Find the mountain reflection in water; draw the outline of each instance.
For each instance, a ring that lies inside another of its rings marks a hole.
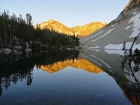
[[[43,66],[44,65],[51,65],[58,62],[63,62],[68,59],[71,60],[77,59],[79,54],[79,51],[75,50],[76,51],[68,51],[56,52],[54,51],[42,53],[38,53],[34,54],[30,53],[23,53],[22,55],[8,54],[0,54],[0,97],[2,94],[2,87],[3,87],[7,90],[9,86],[10,88],[11,83],[14,83],[16,86],[16,84],[20,79],[21,83],[25,78],[26,80],[27,85],[31,85],[33,79],[33,75],[32,73],[34,66],[38,67],[39,68]]]
[[[116,83],[119,85],[123,92],[125,96],[129,101],[131,104],[136,105],[140,105],[140,65],[139,67],[140,61],[138,60],[139,58],[139,54],[137,58],[134,56],[125,55],[124,51],[122,50],[105,50],[99,51],[95,49],[92,50],[84,51],[83,52],[82,54],[81,52],[81,56],[85,59],[96,65],[102,69],[108,74],[115,79]],[[134,58],[137,60],[133,60],[132,57]]]
[[[0,55],[0,95],[2,95],[2,92],[5,87],[6,91],[11,85],[12,82],[16,85],[18,81],[22,81],[21,82],[26,80],[26,83],[28,86],[31,85],[34,80],[33,72],[34,66],[39,69],[51,73],[57,72],[65,68],[70,66],[71,67],[76,68],[80,70],[84,70],[95,74],[106,72],[109,75],[114,78],[114,79],[121,89],[124,95],[129,102],[134,105],[139,105],[140,103],[140,73],[139,68],[137,71],[133,71],[134,65],[133,61],[132,63],[131,61],[132,67],[131,67],[129,62],[125,61],[125,64],[124,62],[124,55],[119,53],[117,54],[115,50],[113,54],[113,51],[108,50],[102,51],[92,50],[90,51],[84,51],[79,53],[79,51],[74,51],[54,52],[55,51],[49,52],[32,54],[32,53],[25,54],[19,55],[9,54],[11,55],[3,55],[5,54]]]
[[[96,66],[86,60],[82,58],[77,58],[73,60],[68,59],[64,61],[60,61],[53,64],[47,65],[43,65],[39,68],[42,70],[46,71],[50,73],[56,72],[65,68],[66,67],[72,66],[71,67],[80,69],[93,73],[98,73],[102,72],[102,70]]]

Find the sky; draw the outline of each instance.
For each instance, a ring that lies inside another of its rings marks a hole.
[[[42,22],[47,21],[51,19],[58,21],[63,24],[69,27],[73,27],[74,26],[87,24],[92,22],[96,22],[99,21],[103,23],[108,23],[115,19],[121,12],[127,4],[130,1],[128,0],[0,0],[0,12],[3,12],[5,9],[6,11],[8,10],[10,15],[12,15],[14,13],[18,16],[21,14],[24,19],[26,18],[26,14],[29,13],[31,14],[33,22],[33,25],[35,25]]]

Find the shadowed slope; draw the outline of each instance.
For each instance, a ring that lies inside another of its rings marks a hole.
[[[80,41],[83,46],[83,48],[89,48],[87,47],[94,48],[111,49],[122,49],[124,41],[126,42],[126,48],[129,49],[131,44],[132,44],[134,37],[136,37],[140,31],[140,23],[139,25],[140,17],[140,11],[139,0],[135,0],[131,1],[131,0],[130,1],[124,10],[126,11],[121,12],[119,16],[114,20],[112,21],[104,27],[100,29],[86,37],[82,38]],[[140,48],[140,41],[138,38],[138,42],[133,45],[138,48]]]

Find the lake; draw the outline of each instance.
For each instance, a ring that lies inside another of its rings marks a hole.
[[[37,54],[32,54],[28,53],[17,55],[12,54],[8,55],[2,54],[0,56],[1,61],[0,62],[0,90],[1,94],[0,99],[0,105],[129,105],[133,104],[135,105],[139,105],[140,101],[140,74],[139,70],[137,71],[130,70],[136,65],[132,62],[132,67],[124,60],[124,55],[123,51],[119,50],[107,50],[91,49],[93,50],[76,51],[54,52],[47,52],[43,53],[41,52]]]

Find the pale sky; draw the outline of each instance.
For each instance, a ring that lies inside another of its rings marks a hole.
[[[51,19],[58,21],[63,24],[69,27],[77,26],[78,25],[83,25],[92,22],[100,21],[104,23],[108,23],[115,19],[121,12],[127,4],[130,1],[128,0],[0,0],[0,12],[2,12],[5,10],[9,10],[10,15],[12,15],[14,13],[18,16],[21,14],[24,19],[26,17],[26,13],[30,13],[32,17],[33,21],[33,25],[35,25],[44,21],[47,21]]]

